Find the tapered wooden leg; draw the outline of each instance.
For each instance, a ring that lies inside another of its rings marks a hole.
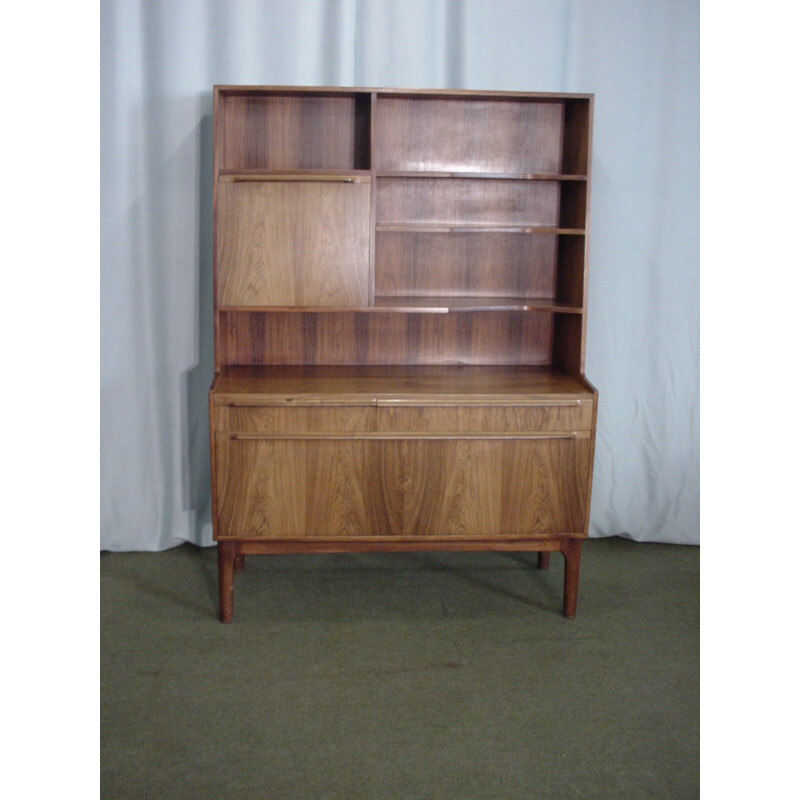
[[[538,569],[542,570],[546,570],[549,568],[550,560],[550,551],[538,551]]]
[[[241,572],[244,570],[245,558],[244,554],[239,553],[235,558],[234,565],[234,572]]]
[[[232,542],[219,542],[218,547],[219,595],[219,615],[222,622],[226,623],[232,621],[233,607],[233,579],[234,565],[237,555],[237,545]]]
[[[581,547],[582,541],[578,539],[566,539],[562,541],[560,549],[565,559],[563,614],[566,618],[571,619],[575,617],[576,613],[578,585],[580,566]]]

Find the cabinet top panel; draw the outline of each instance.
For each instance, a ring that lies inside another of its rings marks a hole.
[[[565,398],[589,398],[595,391],[584,379],[557,373],[548,368],[493,366],[468,367],[460,366],[387,367],[343,366],[238,366],[223,368],[212,390],[218,402],[246,402],[245,397],[257,402],[312,404],[332,402],[372,403],[378,401],[443,404],[520,404]]]
[[[456,98],[485,98],[489,97],[514,99],[571,100],[590,100],[595,96],[591,93],[525,92],[464,89],[424,89],[373,87],[309,86],[228,85],[215,85],[214,90],[220,93],[231,94],[260,93],[311,94],[341,94],[374,93],[400,96]]]

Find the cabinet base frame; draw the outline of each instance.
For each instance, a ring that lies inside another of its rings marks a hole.
[[[432,539],[393,537],[361,539],[356,537],[300,540],[251,540],[221,539],[218,544],[219,596],[219,617],[223,623],[232,622],[234,572],[244,569],[244,555],[314,553],[442,551],[466,552],[472,551],[523,552],[538,552],[538,569],[548,570],[550,553],[556,551],[561,553],[565,560],[563,605],[562,612],[565,618],[572,619],[576,614],[578,585],[583,535],[562,536],[532,539],[502,538],[464,540],[444,538]]]

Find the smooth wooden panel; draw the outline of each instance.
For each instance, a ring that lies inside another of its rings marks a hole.
[[[539,440],[445,439],[435,440],[381,441],[381,478],[392,535],[443,537],[473,535],[493,536],[550,534],[582,531],[585,512],[585,484],[588,467],[588,440],[571,439]]]
[[[381,232],[376,235],[375,293],[380,296],[403,295],[462,296],[554,297],[556,282],[556,236],[492,233],[435,234],[431,233]]]
[[[462,311],[456,314],[267,313],[224,312],[220,314],[221,365],[290,364],[358,364],[369,365],[392,364],[518,364],[539,365],[551,362],[552,314],[509,311]]]
[[[218,494],[216,535],[224,537],[291,536],[304,536],[306,509],[308,500],[306,478],[307,466],[305,448],[292,442],[280,441],[232,440],[226,435],[216,434],[216,447]]]
[[[220,168],[229,170],[250,169],[369,169],[369,95],[327,95],[291,93],[268,94],[221,92],[223,149]]]
[[[377,442],[366,440],[338,439],[333,440],[229,439],[218,436],[218,475],[223,476],[219,513],[219,535],[226,537],[257,538],[298,538],[318,536],[368,536],[385,534],[387,525],[382,499],[375,483]]]
[[[479,407],[473,406],[380,406],[377,410],[377,430],[388,432],[497,432],[501,433],[551,431],[582,431],[591,430],[592,417],[592,401],[577,400],[553,405],[507,406],[496,405]]]
[[[492,366],[310,366],[292,365],[288,366],[237,366],[224,368],[216,379],[212,395],[216,405],[233,403],[258,405],[284,403],[365,403],[384,400],[401,403],[440,405],[444,403],[485,405],[493,403],[520,405],[578,399],[591,401],[595,390],[581,378],[555,372],[547,367]]]
[[[376,218],[378,223],[413,223],[417,222],[451,224],[489,223],[556,226],[559,221],[559,183],[555,181],[532,181],[498,180],[378,178],[376,186]]]
[[[354,432],[376,431],[376,408],[372,406],[333,406],[324,408],[317,406],[241,406],[234,405],[218,408],[218,430],[241,432],[287,433]]]
[[[461,172],[478,171],[504,173],[557,173],[561,172],[563,103],[534,101],[513,102],[499,99],[441,99],[421,97],[396,97],[379,95],[374,123],[375,151],[375,169],[389,171],[407,171],[428,170],[440,172]]]
[[[221,183],[217,189],[218,241],[218,298],[221,305],[366,305],[369,297],[369,209],[370,188],[368,184],[314,183]]]
[[[217,445],[217,473],[222,484],[218,528],[221,537],[278,538],[384,536],[440,537],[543,535],[583,531],[589,451],[589,439],[398,439],[394,440],[344,439],[227,439],[220,434]]]
[[[517,535],[536,531],[544,533],[567,532],[584,533],[588,509],[588,481],[591,447],[591,438],[545,439],[536,441],[520,440],[504,443],[503,482],[500,530],[507,535]]]

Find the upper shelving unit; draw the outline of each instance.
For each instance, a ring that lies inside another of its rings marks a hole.
[[[215,302],[218,338],[217,363],[373,363],[384,357],[395,363],[480,363],[551,364],[576,373],[583,360],[592,96],[491,92],[230,86],[215,89]]]

